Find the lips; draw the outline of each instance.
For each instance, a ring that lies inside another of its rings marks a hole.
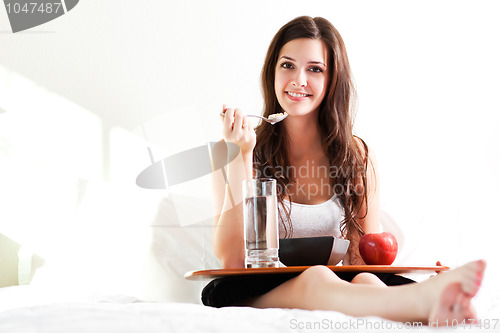
[[[306,99],[311,96],[312,96],[311,94],[296,92],[291,91],[287,91],[285,92],[288,98],[294,101],[301,101]]]

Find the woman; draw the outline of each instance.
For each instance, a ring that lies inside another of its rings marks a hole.
[[[379,232],[379,198],[375,160],[371,151],[361,139],[352,134],[352,109],[355,95],[350,75],[350,69],[343,40],[331,23],[322,18],[298,17],[282,27],[271,42],[262,71],[262,81],[264,96],[264,116],[287,111],[288,117],[277,125],[261,124],[255,131],[240,110],[223,106],[224,141],[238,145],[241,152],[238,159],[229,164],[226,182],[214,182],[217,215],[215,219],[214,250],[224,268],[244,268],[243,224],[241,182],[255,176],[276,178],[280,186],[279,196],[280,210],[280,237],[299,237],[329,235],[348,238],[351,242],[344,264],[364,264],[358,252],[358,240],[363,233]],[[485,261],[475,261],[418,284],[393,275],[387,276],[362,273],[353,277],[337,275],[325,266],[314,266],[299,274],[275,277],[244,277],[214,280],[203,290],[203,303],[213,306],[246,305],[263,308],[272,307],[332,310],[355,316],[376,315],[390,320],[411,321],[423,321],[445,319],[474,319],[475,315],[470,303],[471,298],[477,293],[485,267]],[[307,218],[307,210],[315,210],[314,226]]]

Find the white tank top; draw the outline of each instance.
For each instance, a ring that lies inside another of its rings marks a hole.
[[[344,211],[337,196],[333,195],[330,199],[320,204],[310,205],[305,204],[291,203],[291,207],[290,217],[293,227],[293,233],[290,238],[315,237],[324,236],[341,237],[340,227],[340,223],[345,217]],[[286,215],[281,205],[279,205],[279,214],[287,224]],[[285,230],[281,222],[279,226],[280,232],[280,238],[285,238]],[[285,200],[284,203],[288,208],[290,202]],[[288,239],[291,234],[288,231]]]

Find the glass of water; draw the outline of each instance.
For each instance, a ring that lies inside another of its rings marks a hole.
[[[244,215],[245,264],[247,268],[270,267],[279,267],[278,249],[279,245],[278,218],[276,188],[276,179],[262,178],[243,181]]]

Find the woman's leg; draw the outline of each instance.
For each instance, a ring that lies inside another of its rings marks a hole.
[[[375,275],[371,273],[364,272],[358,274],[352,279],[351,283],[358,284],[370,285],[374,286],[387,287],[387,286],[384,282],[380,280],[380,278]]]
[[[391,320],[402,321],[421,321],[425,323],[436,318],[442,318],[453,313],[453,319],[468,319],[475,314],[470,306],[470,299],[477,293],[485,267],[484,261],[475,261],[467,264],[451,271],[443,273],[431,279],[420,283],[384,288],[376,286],[349,283],[338,278],[331,270],[324,266],[315,266],[308,269],[298,276],[286,282],[267,293],[253,300],[249,305],[261,308],[275,307],[286,308],[297,308],[313,310],[332,310],[353,316],[365,316],[374,315]],[[458,301],[459,305],[455,306]]]

